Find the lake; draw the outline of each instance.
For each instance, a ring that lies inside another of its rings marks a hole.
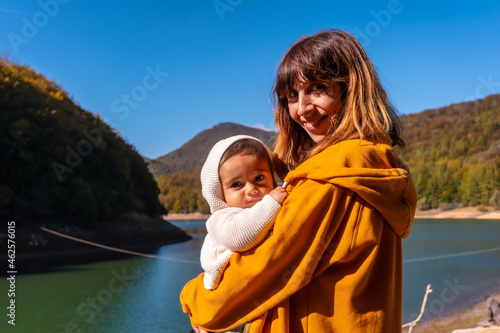
[[[15,327],[7,324],[6,308],[10,299],[7,295],[10,285],[5,276],[0,282],[0,297],[2,309],[0,332],[58,333],[62,332],[131,333],[137,332],[160,333],[166,332],[179,333],[188,332],[190,328],[188,317],[182,313],[179,301],[179,294],[184,284],[202,271],[199,265],[199,253],[205,232],[204,221],[183,221],[173,223],[184,229],[194,237],[191,241],[162,247],[155,254],[163,259],[136,257],[127,259],[61,267],[45,273],[31,274],[22,274],[22,267],[18,268],[15,287],[16,315]],[[414,224],[411,235],[403,243],[404,276],[403,305],[403,324],[412,320],[418,315],[427,284],[432,284],[433,291],[429,296],[424,321],[439,317],[484,300],[489,290],[500,290],[500,220],[431,220],[417,219]]]

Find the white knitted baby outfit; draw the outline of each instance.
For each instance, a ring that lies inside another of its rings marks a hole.
[[[231,144],[242,139],[253,139],[264,145],[268,151],[272,161],[272,153],[261,141],[253,137],[244,135],[238,135],[219,141],[211,150],[201,171],[202,194],[208,203],[212,214],[206,223],[207,235],[203,244],[200,257],[201,265],[205,272],[204,277],[204,284],[206,289],[215,289],[219,283],[223,270],[234,251],[246,251],[257,245],[265,239],[272,227],[274,219],[281,207],[270,195],[265,195],[262,200],[250,208],[244,208],[231,207],[224,201],[221,185],[219,179],[219,163],[224,153]]]

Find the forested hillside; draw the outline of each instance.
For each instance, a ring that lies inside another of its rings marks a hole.
[[[403,134],[407,143],[407,148],[398,150],[399,157],[410,166],[418,192],[420,209],[436,208],[440,205],[449,206],[457,204],[467,206],[490,205],[500,209],[500,95],[492,95],[480,100],[457,104],[403,116],[402,121],[406,129]],[[224,123],[198,134],[207,137],[213,136],[213,140],[191,140],[175,153],[175,163],[170,162],[167,155],[161,159],[164,172],[157,179],[160,189],[160,201],[169,211],[178,213],[199,212],[208,213],[208,208],[201,195],[201,187],[199,177],[200,168],[213,144],[218,140],[232,135],[241,134],[248,127],[232,124],[231,130],[216,132]],[[264,132],[271,139],[272,133]],[[189,163],[184,163],[183,158],[189,159]],[[175,172],[175,169],[189,169]],[[270,148],[272,143],[268,140]]]
[[[157,178],[158,185],[160,189],[160,201],[169,211],[177,213],[184,213],[199,212],[205,214],[209,213],[210,209],[206,201],[201,194],[201,188],[200,177],[201,167],[202,166],[186,170],[182,170],[168,175],[164,175]]]
[[[21,66],[0,58],[0,149],[1,161],[0,168],[0,213],[19,219],[41,224],[57,220],[82,226],[86,226],[134,212],[152,216],[167,212],[158,201],[158,187],[141,156],[100,118],[76,105],[66,92],[54,82],[47,79],[26,66]]]
[[[420,200],[419,205],[421,209],[438,207],[439,203],[461,203],[466,206],[487,205],[497,206],[500,210],[500,193],[496,191],[500,190],[500,95],[491,95],[483,99],[425,111],[417,114],[406,115],[402,119],[406,129],[404,133],[407,144],[407,148],[399,153],[401,157],[411,168]]]

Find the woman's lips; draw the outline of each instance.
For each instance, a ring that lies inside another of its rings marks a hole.
[[[323,117],[313,120],[304,121],[304,127],[309,130],[314,130],[318,128],[326,117],[327,116],[323,116]]]

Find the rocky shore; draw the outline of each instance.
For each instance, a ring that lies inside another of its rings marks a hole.
[[[108,221],[97,226],[86,228],[62,222],[53,222],[49,224],[37,225],[15,220],[16,236],[15,240],[16,262],[22,269],[23,273],[35,273],[50,270],[56,267],[99,261],[125,258],[130,256],[130,251],[148,254],[153,252],[161,246],[174,243],[190,240],[191,236],[187,235],[184,231],[159,217],[155,217],[135,215],[130,215],[116,221]],[[0,233],[0,246],[6,247],[7,235]],[[6,252],[0,254],[0,260],[7,262]]]
[[[439,317],[430,321],[417,324],[412,332],[415,333],[455,333],[496,332],[500,332],[500,325],[495,326],[487,330],[476,326],[478,322],[486,318],[487,313],[486,304],[486,300],[489,295],[485,295],[484,300],[466,310],[461,311],[445,317]],[[500,300],[500,289],[490,295],[496,300]],[[409,330],[403,330],[403,332],[407,332]]]

